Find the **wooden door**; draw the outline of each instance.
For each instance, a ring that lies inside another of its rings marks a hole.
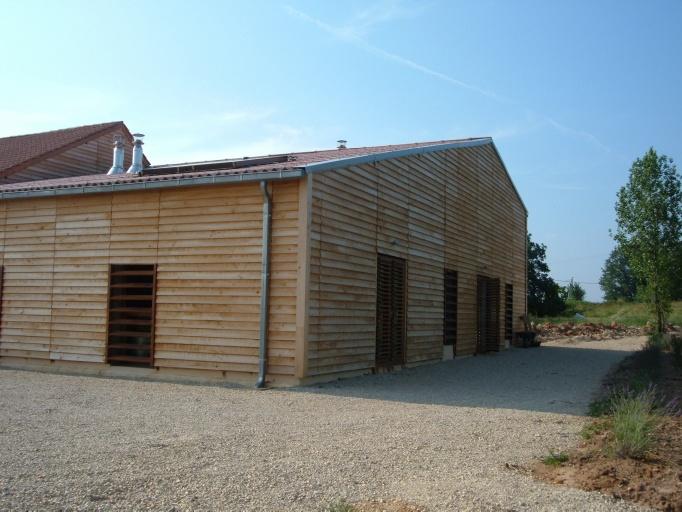
[[[376,337],[376,357],[375,364],[377,368],[390,368],[396,365],[402,365],[405,361],[405,317],[406,295],[406,261],[400,258],[379,254],[377,266],[377,314]]]

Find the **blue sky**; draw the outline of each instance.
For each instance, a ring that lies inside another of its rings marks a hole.
[[[332,147],[342,137],[353,146],[492,135],[529,210],[529,228],[536,240],[548,244],[548,260],[555,279],[597,283],[602,265],[613,244],[607,231],[613,227],[615,193],[625,183],[630,163],[650,146],[674,158],[682,158],[682,30],[682,2],[673,0],[576,2],[516,1],[379,1],[199,2],[105,1],[15,2],[3,0],[0,21],[0,45],[4,49],[0,71],[0,136],[121,119],[133,130],[147,133],[145,150],[152,162],[159,163]],[[598,285],[586,284],[589,299],[600,299]]]

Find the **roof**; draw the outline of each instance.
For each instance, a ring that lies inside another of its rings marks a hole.
[[[273,179],[289,179],[301,177],[305,174],[411,155],[464,147],[480,146],[493,143],[490,137],[473,138],[366,147],[336,149],[293,153],[255,157],[151,166],[146,168],[141,176],[121,175],[91,175],[0,185],[0,198],[6,199],[31,196],[43,196],[132,190]]]
[[[5,176],[17,172],[45,159],[82,144],[109,132],[122,129],[133,139],[123,121],[110,122],[76,127],[23,135],[0,138],[0,176]]]

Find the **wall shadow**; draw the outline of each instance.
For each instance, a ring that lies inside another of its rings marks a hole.
[[[421,404],[467,407],[500,408],[575,415],[585,415],[590,401],[608,370],[633,351],[548,345],[529,349],[514,348],[509,350],[407,369],[391,373],[358,377],[333,382],[289,389],[295,392]]]

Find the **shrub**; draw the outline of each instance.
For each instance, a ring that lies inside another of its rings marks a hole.
[[[596,418],[604,416],[610,413],[611,405],[611,398],[609,397],[607,398],[602,398],[592,401],[589,405],[588,411],[588,415]]]
[[[654,443],[653,432],[656,426],[658,418],[656,407],[656,397],[654,387],[637,393],[625,391],[615,394],[611,401],[612,425],[614,440],[614,448],[617,455],[621,457],[642,458]]]
[[[354,512],[354,507],[343,499],[341,499],[334,502],[327,506],[324,512]]]
[[[569,456],[564,452],[554,452],[549,449],[549,454],[542,459],[543,463],[547,465],[558,466],[565,462],[569,461]]]

